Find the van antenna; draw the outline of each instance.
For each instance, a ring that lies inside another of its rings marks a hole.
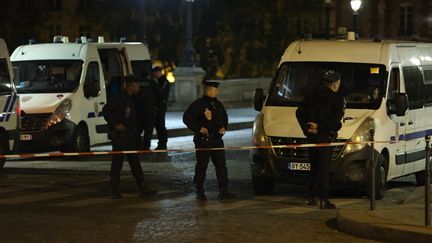
[[[301,49],[301,45],[303,40],[300,40],[299,43],[298,48],[298,52],[296,53],[301,54],[302,53]]]

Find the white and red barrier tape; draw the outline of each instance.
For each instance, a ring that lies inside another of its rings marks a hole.
[[[110,151],[88,152],[71,152],[65,153],[61,152],[43,153],[32,153],[20,154],[0,155],[0,158],[33,158],[56,157],[79,156],[111,155],[118,154],[146,154],[153,153],[184,152],[207,151],[223,150],[227,151],[261,149],[284,148],[299,148],[318,147],[341,146],[349,144],[355,144],[388,143],[393,143],[394,141],[369,141],[365,142],[341,142],[325,143],[297,144],[279,145],[257,146],[237,146],[217,148],[206,148],[184,149],[153,150],[141,150],[119,151]]]

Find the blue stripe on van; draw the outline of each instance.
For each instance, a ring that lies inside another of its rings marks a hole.
[[[423,138],[427,136],[431,136],[432,134],[432,129],[428,129],[430,130],[425,130],[412,133],[405,134],[401,135],[399,135],[399,141],[407,141],[420,138]],[[390,139],[391,142],[396,142],[396,138],[395,136],[391,136]]]
[[[12,112],[13,108],[14,108],[15,104],[16,101],[18,96],[17,95],[13,95],[13,99],[8,110],[9,113]],[[7,122],[10,118],[11,114],[7,114],[6,119]]]
[[[89,112],[88,115],[87,119],[88,118],[96,118],[96,116],[95,112]],[[102,117],[103,115],[102,111],[98,113],[98,117]]]
[[[7,110],[9,106],[11,98],[11,96],[8,96],[6,103],[3,109],[3,112],[1,113],[5,113]],[[0,122],[3,122],[5,118],[6,117],[2,114],[0,117]]]

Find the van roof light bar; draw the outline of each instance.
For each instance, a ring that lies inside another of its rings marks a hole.
[[[63,43],[63,38],[62,40],[63,37],[61,35],[57,35],[53,37],[53,43]]]
[[[31,38],[30,40],[29,38],[28,44],[31,45],[35,44],[36,42],[37,41],[33,38]]]
[[[127,42],[127,38],[125,37],[121,37],[120,39],[120,43],[122,43]]]
[[[79,37],[81,38],[81,43],[87,43],[87,38],[88,37],[84,36]]]
[[[62,42],[65,43],[69,43],[69,37],[67,36],[63,36],[62,38]]]

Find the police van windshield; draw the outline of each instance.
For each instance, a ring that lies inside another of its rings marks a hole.
[[[13,65],[16,71],[15,83],[17,87],[18,93],[66,93],[75,91],[78,87],[81,75],[83,62],[76,60],[40,60],[36,61],[21,61],[13,62]]]
[[[304,96],[321,85],[321,77],[324,70],[336,70],[342,74],[341,83],[339,94],[345,98],[347,108],[368,109],[376,109],[380,106],[385,90],[388,73],[384,65],[376,64],[350,63],[314,62],[288,62],[281,65],[272,83],[269,95],[266,105],[273,106],[298,106],[302,101]]]

